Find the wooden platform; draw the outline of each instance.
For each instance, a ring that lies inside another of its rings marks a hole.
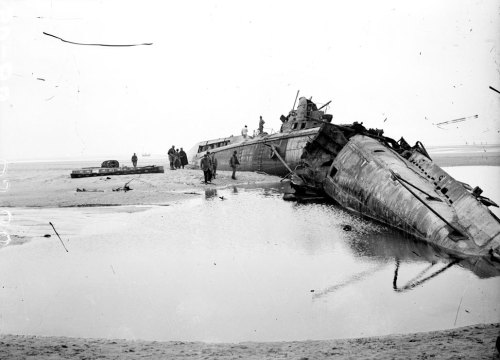
[[[91,177],[98,176],[128,175],[134,174],[157,173],[164,173],[164,169],[163,166],[158,166],[152,165],[154,166],[135,167],[137,168],[131,167],[105,168],[85,168],[77,170],[73,170],[71,174],[71,178]]]

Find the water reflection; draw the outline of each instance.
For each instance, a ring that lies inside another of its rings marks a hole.
[[[467,259],[458,260],[455,256],[432,244],[411,238],[402,233],[386,229],[380,233],[364,234],[349,239],[348,243],[353,250],[357,255],[374,259],[394,260],[399,264],[400,262],[427,263],[434,265],[438,263],[442,263],[448,267],[447,264],[458,265],[469,270],[480,278],[486,278],[500,276],[500,263],[490,261],[489,259],[481,257],[471,257]]]
[[[64,209],[13,209],[13,223],[44,232],[49,220],[58,224],[57,229],[68,241],[69,253],[64,253],[57,238],[38,238],[20,246],[7,246],[0,250],[0,264],[2,333],[193,341],[268,341],[341,338],[449,328],[453,323],[461,296],[468,312],[458,314],[458,326],[500,321],[497,303],[500,293],[498,269],[478,260],[456,263],[452,257],[424,243],[414,241],[375,223],[359,218],[337,206],[326,203],[300,204],[282,201],[283,183],[264,188],[232,186],[226,189],[206,189],[204,195],[169,207],[149,207],[147,211],[131,212],[108,208]],[[350,231],[343,230],[348,224]]]
[[[349,247],[355,257],[362,257],[366,261],[372,261],[377,264],[387,264],[392,262],[396,264],[395,274],[397,278],[398,267],[405,263],[428,264],[429,269],[423,271],[424,273],[437,266],[443,266],[443,268],[432,275],[418,281],[416,279],[409,288],[421,285],[455,265],[459,266],[470,271],[479,278],[488,278],[500,276],[500,264],[483,257],[473,257],[459,260],[452,254],[447,253],[445,249],[440,248],[435,245],[410,237],[408,235],[354,214],[327,200],[304,203],[292,202],[292,208],[300,220],[307,219],[304,223],[308,228],[309,233],[314,233],[317,227],[323,227],[329,224],[334,224],[333,232],[343,230],[346,234],[342,239]],[[269,184],[262,188],[258,186],[240,186],[243,191],[257,190],[257,196],[282,198],[282,195],[290,191],[289,183],[281,183]],[[354,281],[364,279],[369,273],[378,271],[381,267],[377,266],[373,269],[353,276]],[[311,250],[310,244],[305,242],[301,244]],[[234,185],[232,193],[238,193],[238,188]],[[341,284],[337,284],[331,288],[339,288]],[[314,250],[321,250],[320,246]]]
[[[368,232],[359,231],[353,236],[346,237],[346,242],[356,257],[362,257],[366,261],[372,262],[374,266],[367,270],[356,273],[348,278],[326,288],[315,292],[312,298],[316,299],[335,292],[349,286],[356,286],[356,284],[366,280],[385,268],[394,260],[394,276],[392,280],[393,290],[400,293],[412,290],[435,278],[454,266],[460,266],[470,271],[479,278],[483,279],[500,276],[500,264],[481,257],[465,259],[458,259],[444,250],[430,244],[409,237],[403,233],[382,227],[373,228]],[[402,285],[398,285],[398,275],[400,267],[409,263],[425,267]],[[346,224],[341,227],[345,231],[353,231],[353,225]],[[331,204],[325,206],[338,207]],[[353,215],[354,220],[357,215]]]
[[[209,189],[205,189],[205,199],[207,200],[211,200],[217,197],[217,189],[213,188],[207,188]]]
[[[397,292],[403,292],[411,290],[417,286],[421,285],[426,282],[442,273],[459,262],[459,260],[454,260],[450,262],[445,266],[435,271],[424,277],[423,276],[429,272],[434,266],[435,268],[436,263],[431,263],[430,265],[420,272],[403,286],[397,286],[398,273],[400,264],[400,260],[396,258],[396,267],[394,273],[393,285],[393,289]]]
[[[385,268],[385,264],[381,264],[375,267],[355,274],[346,279],[339,283],[331,286],[325,289],[318,291],[314,292],[313,298],[319,298],[339,290],[345,287],[358,283],[367,279],[371,276],[376,272]]]
[[[463,259],[459,259],[434,245],[409,237],[403,233],[389,229],[351,213],[334,204],[322,202],[303,204],[293,202],[293,207],[299,218],[307,218],[310,231],[313,232],[320,222],[325,220],[325,216],[333,216],[341,221],[336,223],[336,231],[340,228],[344,231],[350,233],[345,236],[344,240],[355,257],[362,258],[365,263],[370,262],[373,266],[366,270],[358,272],[339,282],[322,289],[314,290],[313,299],[318,299],[350,286],[355,286],[394,264],[393,277],[386,280],[392,283],[393,292],[400,293],[410,291],[425,284],[453,267],[458,266],[471,272],[479,279],[485,279],[500,276],[500,264],[481,257]],[[412,275],[401,284],[397,284],[400,267],[411,264],[413,268],[418,267],[416,275]],[[289,190],[282,183],[278,185],[264,189],[261,195],[265,197],[281,195]],[[311,250],[310,243],[305,242],[301,244]],[[321,216],[316,217],[320,212]]]

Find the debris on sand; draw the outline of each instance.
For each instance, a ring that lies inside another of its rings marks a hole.
[[[133,189],[129,187],[129,183],[136,179],[137,178],[134,178],[132,179],[126,183],[125,184],[122,188],[117,188],[112,190],[115,191],[122,191],[126,192],[132,190],[133,190]]]
[[[50,222],[49,223],[52,227],[54,231],[58,237],[60,241],[66,252],[68,252],[68,250],[65,245],[63,241],[59,235],[56,229],[55,230],[55,226]]]
[[[131,188],[127,185],[126,185],[123,187],[114,189],[112,190],[116,192],[118,191],[122,191],[126,192],[134,189]]]
[[[344,225],[343,228],[344,231],[352,231],[352,227],[349,225]]]

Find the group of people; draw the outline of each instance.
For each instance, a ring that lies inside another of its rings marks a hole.
[[[187,155],[181,146],[180,151],[179,149],[175,149],[175,145],[171,145],[173,146],[168,150],[168,155],[170,168],[171,170],[175,170],[180,168],[184,169],[184,166],[188,165],[188,162]]]
[[[206,184],[211,182],[217,175],[218,162],[215,153],[211,153],[207,151],[200,161],[200,167],[204,173],[204,183]],[[171,170],[179,169],[180,168],[184,169],[184,166],[188,164],[187,154],[184,152],[183,148],[177,149],[172,145],[168,152],[169,161]],[[236,180],[235,176],[237,167],[240,163],[237,156],[237,151],[234,151],[232,156],[231,156],[229,164],[233,171],[232,174],[232,179]],[[131,160],[134,168],[137,167],[138,158],[135,152],[131,158]]]
[[[265,122],[262,117],[261,115],[260,117],[259,124],[257,134],[255,130],[254,131],[254,136],[264,134],[264,126]],[[246,124],[242,129],[241,132],[242,137],[245,139],[247,139],[248,135],[248,128]]]
[[[216,156],[215,158],[215,153],[211,153],[208,150],[201,159],[200,162],[200,167],[204,174],[204,183],[206,184],[211,182],[216,176],[217,169],[218,163]],[[232,179],[236,180],[235,174],[237,167],[240,163],[237,157],[237,151],[234,151],[229,163],[231,168],[233,169],[232,175]]]

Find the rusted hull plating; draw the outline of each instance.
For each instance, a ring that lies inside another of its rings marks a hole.
[[[335,159],[323,183],[323,189],[327,195],[343,206],[370,218],[399,229],[415,237],[429,242],[451,251],[459,256],[482,256],[500,249],[500,224],[497,218],[466,189],[463,184],[457,181],[427,158],[418,152],[414,152],[409,159],[403,158],[383,144],[367,136],[358,135],[351,138]]]
[[[279,154],[293,170],[301,162],[301,158],[305,146],[310,139],[317,134],[320,128],[313,128],[286,134],[276,134],[254,138],[238,143],[211,150],[209,151],[215,154],[218,163],[217,170],[232,170],[229,164],[230,158],[236,150],[240,165],[237,171],[258,171],[273,175],[284,176],[288,174],[288,170],[275,154],[270,145],[275,147]],[[196,164],[205,152],[197,155],[194,160]]]

